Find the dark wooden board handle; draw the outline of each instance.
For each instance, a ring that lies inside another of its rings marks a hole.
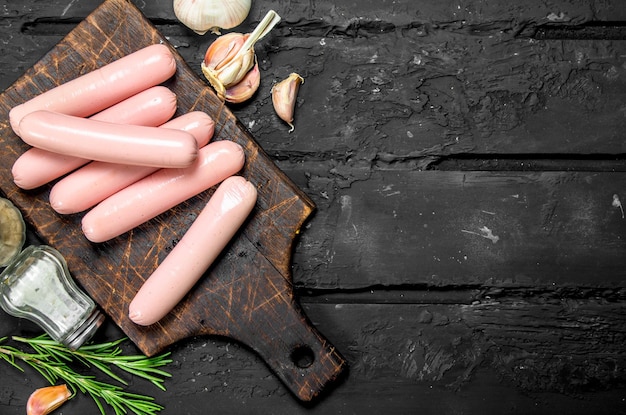
[[[314,210],[314,204],[269,158],[207,84],[201,80],[173,48],[177,61],[177,73],[166,84],[178,97],[178,115],[194,110],[205,111],[217,122],[214,140],[231,140],[243,145],[247,162],[241,173],[257,186],[259,197],[251,217],[219,258],[182,302],[164,319],[149,327],[138,327],[127,318],[128,305],[143,282],[150,275],[188,228],[211,196],[213,190],[208,190],[128,233],[103,244],[92,244],[81,233],[80,222],[82,215],[62,216],[53,211],[48,202],[50,185],[28,192],[18,189],[12,181],[11,168],[17,157],[28,148],[11,130],[7,113],[14,106],[40,93],[150,44],[168,42],[129,0],[107,0],[0,96],[0,142],[2,146],[0,188],[21,210],[26,220],[45,242],[59,250],[67,259],[72,275],[139,348],[147,355],[154,355],[180,339],[196,335],[222,335],[241,341],[259,354],[270,367],[299,399],[307,401],[315,397],[344,371],[345,361],[329,342],[309,323],[294,299],[290,270],[291,254],[295,238],[304,222]]]

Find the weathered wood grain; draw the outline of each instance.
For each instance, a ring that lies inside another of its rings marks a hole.
[[[318,2],[314,3],[300,2],[286,2],[279,0],[269,0],[259,4],[254,4],[246,23],[260,19],[268,9],[298,13],[300,18],[305,19],[317,16],[336,22],[338,26],[348,26],[350,22],[377,20],[399,26],[421,21],[444,22],[452,22],[461,21],[471,25],[483,26],[493,21],[511,21],[521,23],[533,23],[580,24],[592,21],[614,22],[626,19],[626,13],[620,0],[578,0],[556,1],[549,3],[539,0],[529,0],[513,5],[503,0],[478,1],[472,0],[461,4],[451,0],[423,0],[416,4],[410,0],[396,1],[391,5],[375,0],[348,1],[337,3]],[[83,19],[101,2],[97,0],[82,1],[52,0],[45,2],[20,3],[16,2],[6,3],[0,13],[3,18],[16,17],[30,17],[42,20],[53,18],[57,20]],[[149,19],[171,19],[173,11],[172,1],[168,0],[155,0],[150,2],[132,1]]]
[[[268,407],[273,414],[314,414],[415,413],[416,409],[425,414],[546,413],[552,411],[570,414],[620,414],[626,411],[622,393],[609,393],[626,382],[624,342],[626,315],[621,304],[592,298],[564,299],[549,295],[529,298],[477,294],[473,303],[463,304],[439,304],[303,303],[304,310],[345,354],[351,368],[349,376],[314,406],[303,407],[292,399],[258,359],[251,359],[247,350],[237,343],[221,339],[199,337],[174,347],[176,379],[166,381],[167,393],[156,392],[154,387],[135,381],[132,389],[153,394],[159,402],[171,402],[162,413],[166,415],[200,414],[210,401],[212,411],[222,414],[265,413]],[[88,413],[94,411],[90,401],[77,399],[63,407],[63,412]],[[12,396],[0,403],[2,414],[18,414],[14,407],[24,404],[25,397]],[[36,375],[24,378],[16,371],[7,371],[4,378],[27,383],[33,388],[39,385]],[[9,395],[8,387],[3,383],[0,390]]]
[[[309,402],[342,372],[344,361],[338,352],[306,321],[293,296],[290,271],[290,254],[295,235],[314,208],[313,202],[276,167],[211,90],[191,72],[181,57],[177,55],[177,73],[166,84],[177,95],[178,114],[196,110],[207,112],[216,122],[215,140],[228,139],[241,144],[246,154],[246,164],[242,172],[257,187],[259,196],[255,210],[238,236],[187,297],[165,318],[150,327],[137,326],[127,318],[128,305],[137,291],[188,228],[211,196],[209,191],[178,206],[141,227],[104,244],[92,244],[81,234],[80,215],[61,217],[53,211],[48,202],[49,185],[32,192],[20,191],[12,181],[11,165],[26,147],[10,128],[7,114],[12,107],[42,92],[150,44],[167,42],[133,5],[125,0],[107,0],[0,96],[2,163],[1,189],[23,211],[25,218],[46,243],[58,249],[65,257],[73,275],[104,310],[147,355],[153,355],[180,339],[199,334],[213,334],[231,337],[246,344],[259,353],[298,398]],[[313,358],[310,365],[301,365],[293,356],[298,350],[305,350]]]
[[[473,154],[578,154],[619,155],[625,152],[621,133],[626,125],[621,107],[626,93],[623,62],[624,42],[609,40],[535,40],[533,32],[543,24],[573,25],[591,22],[618,21],[625,15],[619,2],[561,2],[557,6],[534,0],[512,8],[510,2],[496,1],[458,6],[452,2],[396,3],[391,8],[383,2],[370,1],[358,6],[358,16],[348,12],[350,5],[264,3],[255,5],[242,30],[250,30],[268,8],[275,8],[284,18],[271,37],[257,46],[263,75],[263,84],[253,103],[235,109],[237,114],[268,152],[284,154],[322,154],[340,161],[347,154],[354,160],[400,161],[408,158],[421,160],[424,165],[446,156]],[[290,135],[283,124],[273,113],[269,97],[271,85],[292,71],[301,72],[307,80],[300,93],[297,113],[306,112],[307,116],[296,116],[297,131]],[[176,26],[168,36],[197,73],[204,53],[214,36],[201,37]],[[75,22],[85,15],[88,7],[54,3],[37,10]],[[142,5],[147,15],[162,23],[165,30],[176,24],[169,1]],[[40,18],[29,30],[49,34],[49,23]]]
[[[365,167],[359,180],[344,182],[344,187],[334,188],[337,181],[323,173],[317,175],[313,162],[303,168],[310,167],[308,180],[299,183],[315,200],[320,209],[301,236],[294,255],[295,283],[306,288],[362,289],[373,286],[396,286],[409,285],[435,287],[475,285],[536,287],[569,286],[621,286],[626,278],[626,220],[624,216],[626,177],[625,173],[561,172],[523,172],[379,171]]]

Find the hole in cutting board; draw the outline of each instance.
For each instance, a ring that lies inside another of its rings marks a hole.
[[[291,360],[298,368],[303,369],[310,367],[314,363],[315,359],[315,355],[313,351],[309,346],[305,345],[300,345],[295,347],[292,351],[290,355]]]

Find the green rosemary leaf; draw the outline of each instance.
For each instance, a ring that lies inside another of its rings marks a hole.
[[[44,377],[51,385],[55,384],[58,378],[56,374],[43,364],[39,364],[35,362],[28,361],[27,363]]]
[[[119,376],[112,371],[107,365],[96,360],[86,360],[87,365],[91,364],[91,365],[110,377],[115,380],[124,385],[128,385],[128,383]]]
[[[0,357],[19,370],[24,371],[16,361],[21,361],[33,368],[53,385],[59,380],[64,381],[74,394],[78,391],[91,397],[102,414],[105,415],[103,403],[109,405],[117,415],[126,414],[130,411],[141,415],[153,415],[163,409],[152,397],[126,392],[120,386],[96,380],[94,376],[80,374],[68,365],[76,361],[89,368],[94,368],[126,387],[127,383],[112,370],[116,368],[130,374],[148,380],[161,390],[165,390],[163,384],[164,378],[172,376],[160,368],[173,360],[168,359],[169,353],[149,358],[142,355],[124,356],[119,346],[125,339],[99,344],[86,345],[73,352],[45,335],[29,339],[16,336],[12,340],[28,345],[34,352],[24,352],[12,346],[0,345]],[[7,341],[5,337],[0,339],[0,343]]]
[[[11,355],[5,354],[6,350],[7,349],[0,348],[0,357],[4,360],[8,362],[8,363],[22,372],[24,371],[23,368],[18,365],[15,361],[13,355]]]
[[[73,353],[87,364],[94,366],[112,378],[125,385],[126,382],[109,370],[107,365],[115,366],[119,369],[133,375],[140,377],[149,381],[162,390],[166,390],[162,384],[165,377],[169,377],[172,375],[158,368],[172,362],[172,359],[167,359],[168,353],[156,357],[148,358],[144,356],[135,355],[121,356],[121,350],[118,346],[119,342],[108,343],[100,346],[103,346],[99,348],[81,348]]]

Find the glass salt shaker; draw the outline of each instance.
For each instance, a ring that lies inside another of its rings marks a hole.
[[[92,337],[105,318],[92,299],[78,288],[71,276],[65,260],[58,251],[46,245],[30,246],[22,250],[25,240],[25,226],[21,213],[9,200],[0,197],[0,267],[6,267],[0,275],[0,306],[11,315],[28,319],[36,323],[48,333],[51,338],[73,350],[78,349],[81,345]]]

